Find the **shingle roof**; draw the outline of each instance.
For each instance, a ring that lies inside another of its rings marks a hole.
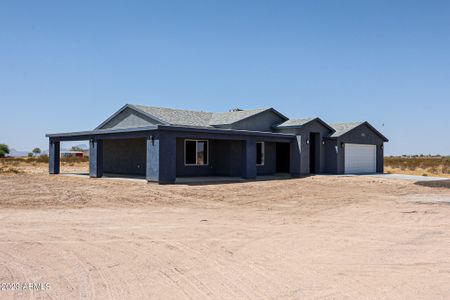
[[[188,110],[176,109],[138,105],[129,105],[132,107],[157,118],[162,122],[173,125],[180,125],[200,127],[206,127],[231,124],[247,118],[267,110],[272,109],[270,108],[235,111],[214,113],[212,112],[194,111]]]
[[[277,125],[276,127],[282,128],[283,127],[303,126],[303,125],[308,123],[312,121],[317,118],[304,118],[302,119],[291,119],[286,121],[282,123]]]
[[[214,113],[208,112],[196,111],[176,109],[165,108],[159,107],[154,107],[139,105],[131,105],[135,108],[153,116],[157,118],[166,123],[173,125],[178,125],[197,126],[204,127],[209,125],[209,121]]]
[[[321,124],[325,127],[331,132],[332,132],[336,131],[329,125],[321,119],[318,117],[313,117],[315,118],[311,118],[295,119],[287,120],[284,122],[275,126],[275,128],[281,129],[286,128],[300,128],[309,123],[313,122],[317,122]]]
[[[331,124],[332,127],[336,130],[330,137],[332,138],[339,137],[343,135],[357,127],[363,124],[364,124],[368,127],[382,139],[386,142],[390,141],[389,140],[375,128],[369,123],[367,121],[363,121],[361,122],[355,122],[339,123]]]
[[[269,109],[266,108],[264,109],[259,109],[247,110],[237,111],[225,112],[217,113],[213,113],[209,123],[210,126],[218,125],[231,124],[239,121],[259,113]]]
[[[330,126],[335,129],[335,132],[329,137],[338,137],[343,135],[349,131],[366,122],[346,122],[344,123],[339,123],[331,124]]]

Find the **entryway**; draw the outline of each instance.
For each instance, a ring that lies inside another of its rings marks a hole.
[[[288,143],[276,143],[276,173],[289,173],[290,171],[290,144]]]
[[[319,133],[315,133],[311,132],[310,134],[309,141],[309,168],[310,174],[315,174],[320,173],[320,137]]]

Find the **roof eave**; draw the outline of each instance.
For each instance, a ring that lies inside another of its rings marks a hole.
[[[150,125],[150,126],[130,128],[112,129],[97,129],[85,131],[71,132],[55,133],[51,133],[45,134],[45,137],[52,139],[53,138],[74,137],[76,136],[83,137],[87,137],[95,135],[102,135],[120,133],[136,132],[147,131],[152,131],[157,130],[160,125]]]
[[[159,130],[182,131],[189,131],[210,132],[214,132],[232,134],[256,135],[267,136],[276,136],[290,138],[295,137],[295,134],[287,133],[278,133],[263,131],[257,131],[245,130],[225,128],[205,127],[199,127],[171,125],[159,125],[158,128]]]

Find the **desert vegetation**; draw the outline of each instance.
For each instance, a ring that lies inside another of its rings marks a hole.
[[[393,156],[385,157],[385,172],[390,173],[399,173],[419,175],[428,176],[437,176],[450,177],[450,156],[442,156],[438,155],[434,156],[417,155],[409,156],[403,155],[405,156]]]
[[[385,157],[385,173],[408,174],[426,176],[431,176],[450,177],[450,156],[427,156],[421,155],[405,156],[391,156]],[[48,155],[39,155],[41,156],[23,157],[0,157],[0,174],[7,175],[11,175],[25,173],[36,173],[39,169],[39,173],[47,172]],[[87,170],[89,157],[65,157],[61,159],[61,167],[70,170],[78,171],[79,170]]]
[[[0,144],[0,158],[2,158],[6,156],[6,155],[10,153],[10,151],[8,145],[4,144]]]
[[[0,157],[0,175],[12,175],[26,173],[43,173],[47,172],[48,164],[48,155],[43,155],[39,156],[23,157]],[[87,169],[88,165],[89,157],[69,157],[67,158],[61,158],[61,167],[66,169],[75,171],[76,172]]]

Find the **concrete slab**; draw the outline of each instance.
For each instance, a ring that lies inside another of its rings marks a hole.
[[[118,180],[129,181],[147,183],[147,180],[142,176],[123,175],[115,174],[103,174],[103,177],[97,178],[94,179],[99,180],[104,180],[102,179],[109,180]],[[85,173],[62,173],[59,175],[66,176],[77,177],[86,178],[90,178],[89,174]]]
[[[197,185],[208,184],[231,183],[236,182],[257,181],[288,179],[292,177],[288,174],[275,174],[277,175],[263,176],[258,176],[256,179],[250,180],[239,177],[213,176],[203,177],[177,177],[175,183],[178,184]],[[115,174],[105,173],[102,178],[97,178],[97,180],[121,180],[139,182],[147,182],[147,180],[142,176],[127,175],[119,174]],[[62,173],[59,175],[65,176],[89,178],[89,173]]]
[[[415,175],[399,174],[380,174],[376,173],[378,174],[327,174],[313,175],[316,176],[325,176],[346,177],[357,177],[362,176],[371,177],[375,177],[387,179],[391,179],[419,181],[449,181],[450,179],[450,178],[441,177],[419,176]]]
[[[422,181],[441,181],[450,180],[450,178],[439,177],[421,176],[414,175],[400,174],[372,174],[368,175],[363,175],[366,176],[377,177],[381,178],[390,179],[399,179],[403,180]]]

